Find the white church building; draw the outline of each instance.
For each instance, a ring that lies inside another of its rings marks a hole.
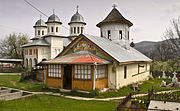
[[[128,20],[122,16],[122,15],[115,6],[111,11],[105,19],[96,25],[100,30],[101,36],[96,36],[84,34],[84,27],[86,24],[83,18],[78,11],[72,16],[70,22],[68,23],[70,27],[70,32],[69,36],[60,36],[61,30],[61,23],[59,18],[54,14],[49,17],[46,23],[41,19],[36,22],[34,26],[35,30],[35,37],[31,39],[31,42],[23,46],[24,52],[24,63],[26,67],[30,65],[30,66],[34,67],[34,65],[40,62],[42,66],[43,65],[47,66],[45,69],[44,81],[47,86],[70,89],[89,90],[108,88],[115,89],[137,82],[147,80],[149,75],[150,70],[150,66],[149,64],[152,60],[147,57],[132,47],[130,45],[130,38],[129,31],[130,33],[130,28],[133,24]]]
[[[53,12],[53,14],[48,18],[47,22],[44,22],[41,18],[37,21],[33,27],[35,31],[35,37],[31,39],[33,41],[29,43],[22,46],[22,47],[24,50],[24,65],[25,67],[30,66],[35,67],[36,64],[40,62],[44,59],[47,60],[55,58],[64,48],[65,47],[76,37],[80,34],[82,33],[83,35],[84,31],[84,27],[86,24],[83,19],[82,15],[79,14],[78,9],[77,11],[71,18],[70,22],[68,23],[70,27],[70,32],[69,36],[61,36],[61,28],[62,28],[61,24],[62,24],[58,16]]]

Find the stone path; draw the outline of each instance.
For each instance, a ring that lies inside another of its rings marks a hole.
[[[32,93],[32,95],[42,94],[49,95],[59,96],[72,99],[81,100],[88,100],[86,101],[92,100],[99,101],[103,101],[118,100],[123,99],[127,96],[114,97],[110,98],[88,98],[84,97],[72,96],[66,96],[59,93],[47,92],[30,92],[28,93]],[[175,90],[163,91],[157,92],[159,94],[165,93],[174,92],[180,91],[180,89]],[[134,97],[140,97],[149,95],[146,93],[144,94],[138,94],[131,96]],[[23,91],[24,90],[20,90],[19,91],[23,92]],[[10,89],[18,90],[13,88]],[[28,92],[28,91],[24,91],[24,92]]]
[[[123,99],[127,96],[114,97],[110,98],[88,98],[84,97],[70,96],[66,96],[62,95],[59,93],[45,92],[32,92],[35,94],[44,94],[57,96],[61,96],[67,98],[79,100],[88,100],[86,101],[92,100],[103,101],[118,100]],[[175,92],[180,91],[180,89],[175,90],[163,91],[161,91],[156,93],[160,94],[172,92]],[[146,93],[144,94],[138,94],[131,96],[134,97],[140,97],[149,95]]]
[[[0,73],[0,75],[21,75],[21,73]]]

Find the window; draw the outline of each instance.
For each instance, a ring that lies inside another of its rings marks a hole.
[[[29,49],[29,55],[32,55],[32,49]]]
[[[119,33],[119,39],[122,39],[122,30],[120,30]]]
[[[28,48],[26,51],[26,55],[28,55]]]
[[[74,78],[77,79],[91,79],[91,66],[89,65],[75,65],[74,68],[74,72],[75,70],[74,74]]]
[[[56,27],[56,32],[58,32],[58,27]]]
[[[36,55],[38,55],[38,49],[36,49]]]
[[[33,53],[35,56],[36,52],[36,49],[34,49]]]
[[[74,34],[76,34],[76,27],[74,27]]]
[[[146,69],[146,64],[138,64],[138,74],[141,73],[145,72],[147,68]]]
[[[79,34],[80,29],[81,28],[77,27],[77,33]]]
[[[57,77],[61,78],[61,65],[48,65],[48,77]]]
[[[108,32],[108,39],[111,40],[111,34],[109,29]]]
[[[71,26],[71,35],[73,32],[73,28]]]
[[[42,31],[42,35],[44,35],[44,31]]]
[[[40,30],[38,30],[38,35],[40,35]]]
[[[81,33],[84,33],[83,30],[85,28],[81,27]]]
[[[102,30],[101,32],[101,37],[103,37]]]
[[[129,39],[129,30],[128,32],[128,41]]]
[[[128,78],[127,77],[127,66],[124,66],[124,79]]]
[[[107,77],[107,66],[105,65],[99,65],[101,66],[97,66],[97,70],[96,79],[105,78]]]
[[[52,26],[51,28],[51,32],[54,32],[54,28]]]

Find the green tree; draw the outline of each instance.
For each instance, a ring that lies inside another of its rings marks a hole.
[[[0,45],[0,53],[1,57],[13,59],[22,59],[23,57],[23,48],[22,50],[21,46],[28,43],[29,37],[27,35],[23,34],[19,33],[21,34],[17,34],[13,33],[14,34],[9,34],[5,39],[1,40]]]

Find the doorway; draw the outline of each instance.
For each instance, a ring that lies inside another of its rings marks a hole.
[[[63,77],[63,88],[66,89],[71,89],[72,87],[72,65],[63,65],[64,70]]]

